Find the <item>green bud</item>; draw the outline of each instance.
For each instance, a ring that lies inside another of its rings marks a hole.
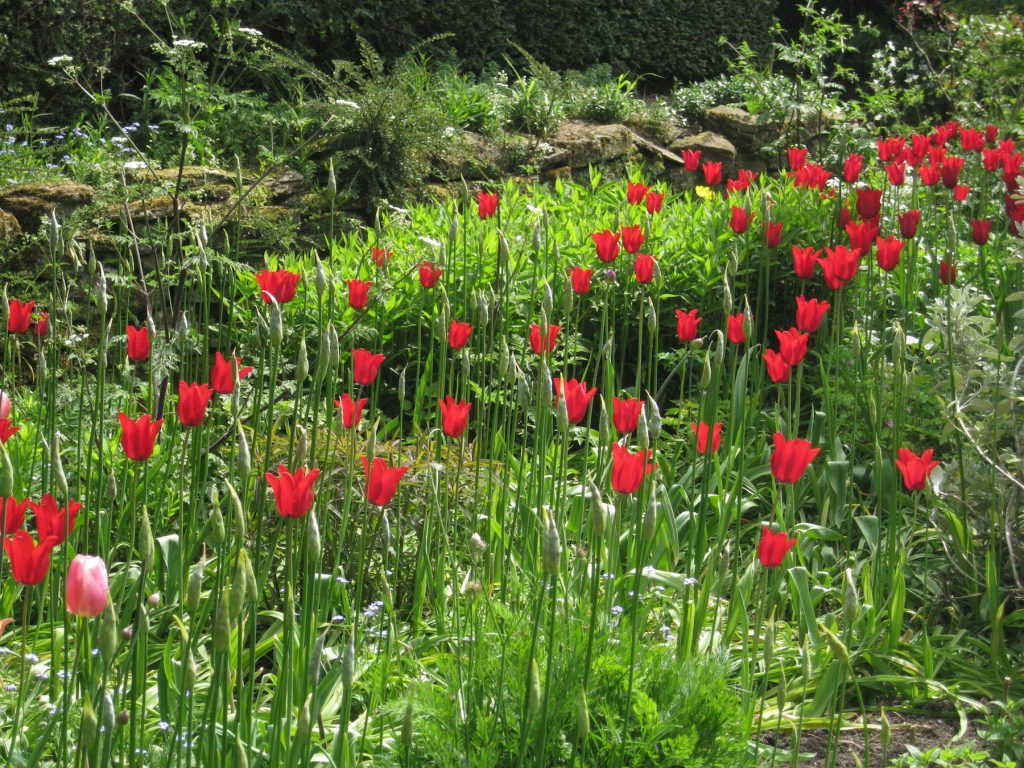
[[[414,715],[414,698],[412,685],[410,687],[401,730],[400,740],[404,754],[410,754],[412,746]]]
[[[852,569],[848,568],[845,573],[845,583],[843,613],[845,626],[849,628],[853,626],[857,619],[859,612],[859,598],[855,578]]]
[[[237,442],[236,468],[243,483],[247,480],[251,471],[251,456],[248,442],[243,428],[240,421],[236,423]],[[234,493],[235,498],[237,499],[237,493]]]
[[[144,572],[149,571],[152,565],[155,547],[150,520],[148,513],[148,509],[144,506],[142,510],[142,514],[139,527],[137,547]]]
[[[355,667],[355,650],[354,639],[351,634],[342,655],[341,677],[343,685],[346,689],[350,689],[354,679]]]
[[[186,608],[190,613],[195,614],[198,610],[201,597],[202,584],[206,563],[205,553],[202,554],[198,563],[191,569],[186,598]]]
[[[337,195],[337,181],[333,162],[333,158],[330,158],[328,167],[327,190],[330,199],[333,200]]]
[[[559,397],[556,407],[556,416],[559,429],[564,432],[568,430],[570,425],[567,410],[566,397]]]
[[[541,686],[539,670],[535,657],[530,660],[527,699],[527,711],[530,718],[534,717],[539,710],[541,702]]]
[[[532,248],[534,252],[538,252],[540,250],[542,242],[540,222],[535,222],[532,235]]]
[[[400,406],[404,405],[406,394],[406,376],[407,366],[401,370],[398,380],[397,391],[398,402]]]
[[[318,255],[315,258],[315,270],[314,283],[318,298],[322,298],[328,287],[328,283],[326,273],[322,262]]]
[[[652,334],[656,333],[658,324],[657,312],[652,301],[648,295],[647,300],[646,313],[648,332]]]
[[[499,374],[499,379],[506,380],[507,378],[511,361],[511,354],[506,341],[502,336],[502,346],[500,352],[498,372]]]
[[[81,745],[83,750],[88,752],[95,746],[98,732],[98,718],[90,702],[87,699],[84,704],[81,719]]]
[[[723,312],[726,316],[732,314],[733,304],[733,298],[728,276],[728,272],[723,275],[723,286],[722,290],[723,294]]]
[[[545,281],[543,289],[542,304],[543,316],[543,322],[542,331],[547,334],[548,319],[551,315],[553,310],[553,294],[549,283]]]
[[[69,488],[62,461],[60,447],[60,433],[54,435],[52,454],[52,464],[54,476],[54,481],[60,495],[64,499],[69,498]]]
[[[246,748],[243,744],[240,737],[235,739],[234,755],[235,753],[235,764],[236,768],[248,768],[249,764],[248,757],[248,753]]]
[[[62,250],[61,245],[61,227],[58,220],[55,208],[50,210],[48,233],[49,244],[51,253],[55,254]]]
[[[309,447],[309,438],[308,433],[303,426],[299,425],[295,428],[296,435],[295,442],[295,462],[296,466],[305,466]]]
[[[312,725],[312,715],[311,711],[312,699],[312,693],[307,695],[300,712],[297,724],[297,737],[300,744],[304,744],[308,742],[310,737]]]
[[[224,518],[220,508],[219,503],[214,503],[211,507],[210,540],[213,546],[220,547],[226,539],[226,530]]]
[[[710,357],[710,350],[705,351],[702,373],[698,383],[699,388],[706,391],[711,382],[712,372]]]
[[[228,596],[225,594],[221,594],[217,604],[213,630],[213,642],[215,651],[226,653],[230,651],[232,622],[229,615]]]
[[[112,731],[116,721],[116,715],[114,703],[112,695],[109,691],[104,691],[103,696],[100,723],[101,722],[107,732]]]
[[[656,493],[652,491],[647,505],[642,523],[642,534],[645,542],[650,543],[654,538],[657,529],[658,507]]]
[[[296,365],[296,385],[301,385],[307,378],[309,371],[309,363],[305,338],[301,336],[300,341],[298,355]]]
[[[510,255],[510,249],[508,241],[504,233],[500,230],[498,231],[499,251],[499,264],[505,269],[509,263]]]
[[[102,262],[98,262],[98,272],[96,288],[94,296],[99,314],[101,318],[105,318],[108,304],[107,302],[105,273]]]
[[[176,329],[179,343],[184,344],[187,340],[189,329],[189,324],[187,318],[187,310],[183,310],[178,322]]]
[[[454,243],[458,236],[459,228],[459,217],[457,212],[454,212],[449,223],[448,240]]]
[[[0,454],[2,454],[2,467],[0,467],[0,496],[5,497],[9,497],[13,495],[14,481],[14,471],[10,456],[5,446],[0,446]]]
[[[716,329],[713,333],[715,342],[714,357],[715,366],[719,368],[724,364],[726,349],[726,341],[721,329]]]
[[[244,541],[246,534],[246,523],[244,511],[242,503],[234,487],[230,481],[225,481],[225,487],[227,491],[232,511],[232,523],[235,536]]]
[[[105,492],[105,496],[108,502],[112,503],[116,501],[118,494],[118,487],[115,473],[112,469],[106,481]]]
[[[98,635],[98,645],[104,661],[108,664],[112,661],[117,649],[118,641],[117,621],[113,606],[112,600],[108,599],[102,615]]]
[[[239,552],[236,562],[233,576],[226,600],[229,618],[233,621],[237,621],[242,615],[248,590],[248,586],[243,557],[248,562],[248,555],[244,546]]]
[[[577,703],[577,715],[576,722],[577,739],[580,743],[585,740],[589,734],[590,726],[590,717],[585,690],[581,689]]]
[[[600,397],[599,433],[600,445],[607,445],[611,443],[611,428],[608,414],[605,402],[603,396]]]
[[[283,338],[283,318],[280,306],[276,301],[271,302],[270,319],[270,342],[275,349],[280,348]]]
[[[320,679],[323,651],[327,636],[326,631],[317,637],[312,650],[310,657],[308,672],[312,687],[316,687]]]
[[[636,431],[638,442],[641,448],[646,451],[650,448],[650,438],[646,416],[645,409],[641,408],[637,423]]]
[[[829,628],[823,624],[819,622],[819,628],[824,635],[831,651],[834,657],[848,666],[850,659],[848,650],[842,640]]]
[[[309,510],[306,532],[307,561],[319,567],[322,552],[321,537],[315,510]]]
[[[258,602],[259,598],[259,589],[252,563],[247,551],[245,548],[240,550],[238,557],[238,567],[243,573],[246,589],[246,594],[250,601],[254,602]]]
[[[881,722],[880,735],[880,739],[882,746],[883,754],[888,752],[889,746],[891,742],[891,725],[884,707],[882,707],[880,716]]]
[[[553,382],[551,373],[546,361],[542,361],[539,367],[538,380],[538,388],[541,404],[545,407],[552,403],[554,395],[553,390]]]
[[[545,572],[550,576],[555,578],[559,575],[560,567],[560,560],[562,551],[559,534],[552,516],[548,512],[546,528],[543,541],[542,552],[542,565]]]

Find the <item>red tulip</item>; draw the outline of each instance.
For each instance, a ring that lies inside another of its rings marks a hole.
[[[473,330],[470,323],[451,320],[449,328],[449,334],[448,339],[450,348],[457,350],[465,347]]]
[[[538,355],[552,352],[555,347],[558,334],[560,330],[560,325],[548,325],[548,334],[542,335],[540,326],[534,322],[531,326],[529,339],[532,351]]]
[[[971,189],[968,185],[956,185],[954,188],[953,197],[956,202],[963,202],[967,197]]]
[[[769,568],[775,568],[779,566],[787,553],[798,542],[795,538],[791,540],[785,532],[772,532],[767,525],[763,525],[758,547],[758,558],[763,566]]]
[[[654,451],[648,450],[640,450],[634,453],[617,443],[611,445],[613,462],[611,482],[615,491],[624,494],[631,494],[639,490],[644,478],[652,472],[658,465],[648,463]]]
[[[876,259],[880,268],[886,271],[892,271],[899,263],[900,255],[905,243],[900,239],[893,236],[889,236],[885,238],[879,237],[876,238]]]
[[[634,271],[637,282],[642,284],[646,284],[653,281],[655,261],[653,257],[648,254],[639,253],[634,260]]]
[[[373,246],[371,249],[371,259],[378,268],[383,268],[393,256],[393,252],[381,247]]]
[[[128,338],[127,350],[128,358],[132,361],[138,362],[147,360],[151,351],[151,345],[148,327],[144,326],[139,328],[129,325],[127,328],[127,340]]]
[[[742,312],[728,316],[727,321],[727,334],[729,341],[735,344],[741,344],[748,341],[744,330],[745,316]]]
[[[918,165],[917,170],[920,178],[923,185],[928,186],[933,186],[938,183],[940,176],[940,170],[938,166],[928,164],[926,165]]]
[[[633,254],[637,252],[647,238],[641,226],[635,225],[633,226],[623,226],[621,230],[622,245],[628,253]]]
[[[0,418],[0,444],[6,444],[10,438],[20,430],[21,426],[16,426],[7,418]]]
[[[278,474],[274,475],[270,472],[265,472],[265,478],[273,491],[278,514],[283,517],[295,518],[304,517],[308,512],[314,500],[312,489],[313,484],[320,473],[319,469],[308,470],[304,467],[298,469],[292,474],[285,465],[278,465]]]
[[[661,212],[664,203],[665,193],[658,192],[652,189],[647,192],[645,198],[646,207],[649,214],[655,214]]]
[[[993,124],[988,124],[985,128],[985,141],[993,145],[997,141],[999,130],[997,126]]]
[[[809,246],[803,247],[793,245],[792,252],[794,263],[794,270],[797,277],[801,279],[808,279],[812,277],[822,251]]]
[[[67,610],[74,615],[86,618],[95,618],[101,615],[107,604],[109,597],[109,586],[106,566],[102,558],[78,554],[74,558],[69,568],[66,584],[66,602]]]
[[[232,360],[226,359],[218,350],[215,354],[215,360],[210,375],[210,383],[213,390],[221,394],[232,394],[235,384],[235,369],[239,370],[237,378],[241,380],[253,370],[252,366],[243,367],[241,358],[237,356]]]
[[[457,401],[449,394],[445,399],[438,401],[442,416],[442,431],[447,435],[454,438],[460,438],[467,427],[468,419],[472,404],[464,401]]]
[[[974,243],[980,246],[984,245],[988,242],[992,225],[992,219],[971,219],[970,223],[972,230],[972,239]]]
[[[368,501],[377,506],[386,506],[393,497],[400,481],[409,469],[404,466],[390,468],[384,458],[374,458],[372,468],[365,457],[361,457],[366,477],[366,496]]]
[[[863,156],[855,153],[851,153],[844,163],[844,180],[849,184],[855,183],[859,178],[863,165]]]
[[[919,456],[906,448],[900,448],[895,463],[901,472],[906,489],[910,491],[919,491],[924,489],[926,481],[933,470],[941,463],[932,459],[933,449],[927,449]]]
[[[558,377],[554,379],[555,405],[557,406],[560,397],[564,395],[568,418],[571,424],[579,424],[585,417],[592,399],[597,392],[597,387],[588,389],[586,381],[581,382],[574,378],[567,381]]]
[[[644,401],[639,399],[613,397],[613,409],[612,420],[616,430],[620,434],[629,434],[635,431],[639,418],[644,406]]]
[[[25,499],[19,502],[14,497],[0,498],[0,531],[0,535],[9,535],[20,529],[24,523],[26,509],[29,507],[29,501]]]
[[[789,381],[791,373],[791,367],[786,361],[781,354],[768,348],[763,354],[769,376],[774,383],[781,383]]]
[[[815,189],[821,191],[826,189],[828,181],[832,175],[829,171],[819,164],[809,163],[793,174],[793,187],[800,188]]]
[[[213,393],[212,389],[208,384],[188,383],[182,380],[179,384],[178,390],[179,396],[177,407],[177,412],[181,425],[189,427],[195,427],[201,425],[205,418],[208,403]]]
[[[356,383],[362,385],[372,385],[378,376],[379,367],[385,359],[385,355],[381,353],[375,354],[365,349],[361,348],[352,350],[353,360],[353,378]]]
[[[359,425],[363,410],[369,398],[361,398],[357,400],[353,398],[347,393],[343,393],[340,398],[334,401],[335,407],[340,408],[342,412],[342,423],[344,428],[353,429]]]
[[[998,148],[990,149],[982,149],[982,158],[983,166],[986,171],[994,173],[1002,167],[1005,154],[1003,150]]]
[[[40,312],[36,317],[34,321],[34,332],[38,338],[43,338],[48,334],[49,314],[46,312]]]
[[[64,506],[58,507],[56,500],[51,494],[45,494],[39,502],[28,502],[35,515],[37,530],[41,541],[52,537],[56,544],[63,543],[74,529],[76,516],[82,505],[80,502],[71,500]]]
[[[261,297],[264,302],[270,303],[272,299],[281,304],[289,302],[294,298],[301,275],[287,270],[277,270],[272,272],[264,268],[256,277],[261,293]]]
[[[892,186],[901,186],[905,180],[905,166],[903,162],[897,162],[883,167],[887,175],[889,182]]]
[[[801,330],[810,333],[816,332],[819,328],[823,318],[830,307],[830,302],[816,299],[807,299],[801,295],[796,298],[797,305],[796,316],[797,327]]]
[[[369,290],[373,283],[370,281],[364,281],[356,279],[347,280],[349,290],[348,297],[350,307],[357,310],[364,309],[368,302],[369,294]]]
[[[631,205],[637,205],[642,202],[649,189],[649,187],[641,183],[636,183],[629,181],[627,183],[627,202]]]
[[[862,188],[857,190],[856,204],[856,208],[858,215],[861,219],[873,219],[879,216],[881,209],[881,202],[883,194],[883,190],[870,188]]]
[[[709,425],[703,421],[698,424],[691,422],[690,426],[693,433],[696,437],[696,449],[698,454],[705,454],[709,452],[708,438],[710,430],[711,435],[710,452],[717,452],[721,444],[721,434],[723,426],[722,422],[715,422],[712,428],[709,429]]]
[[[498,193],[492,193],[480,192],[478,195],[478,214],[480,219],[487,219],[495,215],[497,211],[499,203],[499,197]]]
[[[963,158],[950,155],[943,160],[940,169],[940,176],[943,184],[947,189],[952,189],[958,184],[959,176],[963,166],[964,162]]]
[[[10,416],[12,405],[11,397],[4,391],[0,390],[0,418],[7,418]]]
[[[570,280],[573,292],[580,295],[588,293],[591,287],[592,269],[586,269],[580,266],[575,266],[570,271]]]
[[[770,248],[778,247],[781,241],[781,236],[783,228],[783,222],[774,222],[770,220],[765,220],[762,226],[762,230],[766,245]]]
[[[974,128],[962,128],[960,132],[960,138],[961,146],[964,151],[980,151],[984,148],[985,136],[982,131]]]
[[[681,156],[683,160],[685,170],[689,172],[696,172],[700,166],[701,150],[686,149],[681,151]]]
[[[698,331],[698,327],[702,319],[698,315],[698,309],[693,309],[686,312],[680,309],[676,309],[675,313],[677,320],[677,337],[683,343],[692,341],[696,338]]]
[[[776,330],[775,334],[779,342],[779,353],[788,365],[795,367],[801,363],[806,355],[809,337],[808,333],[802,333],[796,328],[790,328],[786,330]]]
[[[422,261],[419,267],[419,281],[422,287],[426,289],[431,289],[436,285],[442,274],[442,268],[427,261]]]
[[[746,209],[733,205],[731,209],[730,227],[734,233],[739,234],[745,233],[748,227],[750,217],[749,213]]]
[[[820,452],[820,448],[813,448],[808,441],[798,438],[788,440],[779,432],[775,432],[773,437],[774,447],[770,462],[772,474],[779,483],[796,483],[802,476],[809,465]]]
[[[619,234],[606,229],[601,232],[596,232],[591,235],[596,247],[597,256],[602,262],[609,263],[615,260],[619,253]]]
[[[818,262],[822,268],[826,283],[831,290],[838,290],[845,286],[856,274],[858,270],[860,254],[858,250],[848,248],[842,245],[838,245],[834,248],[826,248],[828,258],[819,258]]]
[[[9,333],[25,333],[28,329],[30,325],[32,312],[36,302],[33,300],[24,303],[17,299],[10,299],[8,316],[7,329]]]
[[[845,230],[846,226],[850,224],[853,219],[852,213],[845,206],[840,208],[838,222],[839,220],[839,227]]]
[[[805,166],[807,162],[808,148],[789,147],[787,150],[788,161],[790,170],[796,171]]]
[[[43,540],[37,545],[33,538],[25,531],[19,529],[12,537],[4,539],[4,547],[11,562],[12,571],[15,581],[24,585],[36,585],[43,581],[49,569],[51,549],[59,543],[52,537]]]
[[[921,210],[911,209],[898,216],[899,225],[901,236],[907,239],[911,239],[916,236],[921,214]]]
[[[875,239],[879,233],[879,227],[871,220],[863,220],[865,221],[851,222],[846,225],[845,229],[849,238],[850,247],[858,250],[860,258],[866,257],[870,254],[874,244]]]
[[[702,164],[702,168],[706,185],[711,186],[716,186],[720,184],[722,180],[722,162],[715,162],[707,161]]]
[[[151,415],[147,414],[140,416],[137,420],[133,420],[121,411],[118,416],[122,431],[121,444],[125,454],[132,461],[145,461],[152,456],[156,437],[162,426],[164,419],[153,421]]]
[[[957,271],[956,266],[945,259],[940,262],[939,269],[939,277],[941,282],[945,285],[955,284],[957,275]]]

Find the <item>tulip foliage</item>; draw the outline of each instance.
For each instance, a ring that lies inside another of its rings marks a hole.
[[[1024,656],[1010,629],[1024,624],[1019,587],[1019,415],[1022,298],[1020,152],[1008,138],[946,124],[921,137],[888,137],[828,164],[805,147],[794,147],[781,174],[744,172],[686,150],[681,168],[698,189],[682,192],[634,167],[626,180],[492,188],[435,205],[385,211],[359,234],[328,233],[327,246],[308,253],[270,255],[246,268],[234,238],[169,240],[160,262],[175,270],[114,279],[94,262],[74,275],[54,235],[45,286],[8,288],[0,405],[1,618],[15,622],[3,641],[0,752],[13,765],[570,765],[701,765],[692,739],[650,725],[646,705],[685,729],[697,710],[677,680],[718,679],[714,706],[732,707],[731,729],[708,736],[721,764],[745,764],[765,730],[796,730],[810,714],[836,728],[895,699],[911,703],[942,694],[959,705],[995,696]],[[62,306],[58,284],[95,286],[87,334]]]

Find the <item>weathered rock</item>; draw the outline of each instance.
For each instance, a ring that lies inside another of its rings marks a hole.
[[[572,181],[573,177],[572,170],[569,166],[560,166],[560,167],[545,169],[539,175],[539,180],[548,183],[552,183],[559,179],[567,181]]]
[[[699,150],[701,154],[701,159],[716,162],[732,163],[735,159],[737,154],[735,146],[725,137],[710,131],[706,131],[695,135],[678,138],[671,144],[670,149],[677,153],[687,150]]]
[[[53,183],[18,185],[10,188],[0,193],[0,209],[14,216],[23,231],[32,232],[37,230],[42,219],[47,218],[52,210],[56,210],[59,216],[63,217],[75,209],[90,203],[94,200],[94,189],[90,186],[70,181],[62,181]]]
[[[554,150],[539,163],[541,170],[566,166],[573,168],[581,168],[618,159],[628,155],[634,149],[634,134],[627,126],[619,124],[597,125],[579,121],[565,121],[549,141]]]
[[[683,165],[682,157],[677,153],[674,153],[659,144],[644,137],[633,131],[633,139],[637,149],[649,160],[665,163],[668,168],[672,168]]]
[[[755,116],[740,108],[726,105],[720,105],[711,108],[705,112],[705,121],[712,130],[727,137],[742,152],[755,152],[781,134],[779,124],[764,115]]]
[[[0,241],[7,240],[12,240],[18,237],[22,231],[21,227],[17,219],[12,215],[4,211],[0,210]]]
[[[436,178],[445,179],[461,179],[473,181],[495,178],[501,175],[505,169],[506,158],[501,146],[481,135],[470,132],[464,132],[454,137],[448,150],[443,157],[436,159]]]
[[[292,168],[284,168],[265,179],[261,184],[267,191],[268,200],[272,204],[278,204],[288,199],[310,192],[310,186],[302,174]]]

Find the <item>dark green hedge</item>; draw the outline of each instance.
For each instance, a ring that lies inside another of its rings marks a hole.
[[[463,65],[474,70],[516,54],[510,43],[517,43],[539,60],[557,69],[582,69],[603,62],[624,73],[650,75],[676,82],[703,78],[721,71],[729,51],[717,42],[723,34],[732,42],[746,40],[762,51],[768,47],[777,0],[606,0],[520,0],[438,0],[434,2],[331,0],[168,0],[173,18],[186,20],[188,37],[211,41],[213,26],[229,20],[259,29],[275,41],[329,71],[331,60],[357,58],[356,37],[363,36],[387,59],[397,58],[422,39],[447,32],[453,36],[437,47],[454,49]],[[151,59],[151,38],[140,21],[112,0],[21,0],[0,5],[0,60],[17,65],[0,68],[0,99],[46,89],[47,60],[55,55],[70,54],[90,73],[106,67],[106,82],[115,92],[138,88],[137,72]],[[167,38],[169,30],[160,0],[136,0],[135,7],[144,21]]]

